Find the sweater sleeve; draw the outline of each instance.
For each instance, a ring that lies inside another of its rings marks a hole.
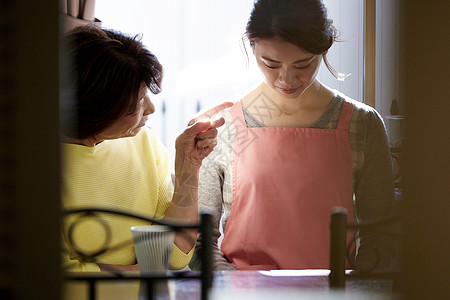
[[[356,173],[355,180],[355,195],[358,220],[363,223],[380,220],[391,215],[393,211],[394,197],[394,182],[393,178],[392,161],[386,131],[382,120],[378,113],[373,109],[361,114],[358,124],[361,125],[361,142],[364,149],[364,161],[360,170]],[[396,254],[395,244],[391,234],[388,233],[393,229],[388,226],[376,231],[365,229],[359,230],[359,240],[360,244],[356,261],[356,269],[361,270],[368,270],[374,267],[378,270],[387,270],[393,263],[392,259]]]
[[[235,268],[227,261],[219,247],[220,227],[221,218],[223,213],[223,193],[228,188],[224,186],[225,166],[231,164],[233,138],[229,136],[233,131],[232,120],[224,114],[226,123],[223,127],[219,128],[218,144],[211,155],[204,159],[200,169],[199,192],[199,214],[206,212],[213,214],[213,238],[212,242],[213,254],[213,270],[234,270]],[[201,266],[201,259],[200,255],[202,247],[201,234],[199,234],[194,255],[189,265],[192,270],[200,270]]]

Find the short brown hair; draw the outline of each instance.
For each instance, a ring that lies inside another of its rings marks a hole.
[[[113,124],[119,118],[124,115],[133,113],[136,109],[139,92],[142,84],[146,85],[154,95],[161,91],[161,84],[163,76],[163,68],[156,56],[146,49],[140,40],[140,35],[128,36],[117,31],[99,28],[95,26],[89,25],[78,27],[69,32],[64,38],[67,53],[65,57],[71,61],[72,70],[71,83],[74,94],[73,105],[69,105],[69,109],[62,110],[63,113],[70,113],[73,117],[61,116],[72,121],[68,126],[63,126],[64,134],[74,138],[83,139],[94,136]]]

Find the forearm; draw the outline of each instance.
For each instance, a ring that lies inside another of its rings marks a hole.
[[[198,223],[198,193],[199,171],[202,162],[213,150],[217,143],[217,128],[224,124],[224,118],[210,120],[212,117],[224,109],[232,106],[233,102],[225,102],[206,111],[190,121],[188,127],[177,139],[175,143],[176,152],[175,159],[175,186],[173,199],[164,217],[176,221]],[[190,229],[176,234],[175,243],[184,253],[188,253],[195,245],[197,233],[197,229]]]
[[[224,212],[223,210],[225,198],[228,198],[230,191],[230,186],[227,180],[232,177],[229,172],[228,167],[231,163],[231,157],[232,150],[227,146],[233,143],[222,143],[217,146],[217,150],[204,160],[200,169],[199,194],[199,212],[205,211],[213,214],[213,227],[212,250],[213,260],[212,264],[213,270],[231,270],[235,269],[226,259],[218,244],[220,236],[220,227],[221,217]],[[202,242],[200,234],[197,242],[192,264],[192,269],[200,269],[200,255],[202,248]],[[226,139],[227,137],[222,136],[222,139]],[[225,219],[229,216],[225,214]],[[225,203],[225,208],[228,206]],[[226,214],[227,210],[225,209]]]
[[[166,220],[182,223],[194,223],[198,222],[198,188],[199,166],[193,163],[177,154],[175,162],[175,186],[173,198],[165,215]],[[175,236],[175,243],[182,252],[187,253],[193,248],[195,243],[197,232],[198,231],[194,229],[179,231]]]

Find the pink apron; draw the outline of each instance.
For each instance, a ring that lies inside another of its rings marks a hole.
[[[349,221],[353,220],[352,176],[352,158],[348,130],[353,107],[351,103],[344,101],[338,124],[337,129],[319,129],[288,127],[262,127],[248,128],[245,124],[241,103],[237,103],[231,110],[236,130],[233,158],[233,197],[231,210],[221,247],[226,258],[238,269],[329,269],[329,228],[332,208],[336,206],[346,207]]]

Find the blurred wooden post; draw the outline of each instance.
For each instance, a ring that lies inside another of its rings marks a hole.
[[[364,103],[373,107],[375,107],[375,77],[376,59],[375,55],[376,43],[376,0],[366,0],[365,2],[364,45]]]
[[[346,251],[346,237],[347,215],[347,210],[341,207],[337,207],[333,209],[331,216],[330,233],[330,267],[329,282],[330,288],[345,288],[345,273]]]
[[[207,300],[208,298],[209,291],[212,286],[212,223],[212,215],[208,213],[201,213],[201,221],[200,228],[202,245],[201,252],[201,300]]]
[[[450,52],[450,1],[435,0],[421,1],[404,0],[400,2],[400,94],[406,105],[407,120],[406,125],[406,140],[404,146],[404,171],[405,193],[403,210],[404,220],[403,228],[405,237],[404,248],[404,273],[402,287],[404,291],[403,299],[449,299],[450,271],[449,255],[450,251],[450,186],[449,182],[450,166],[450,120],[449,116],[450,106],[450,97],[449,78],[450,62],[448,56]]]

